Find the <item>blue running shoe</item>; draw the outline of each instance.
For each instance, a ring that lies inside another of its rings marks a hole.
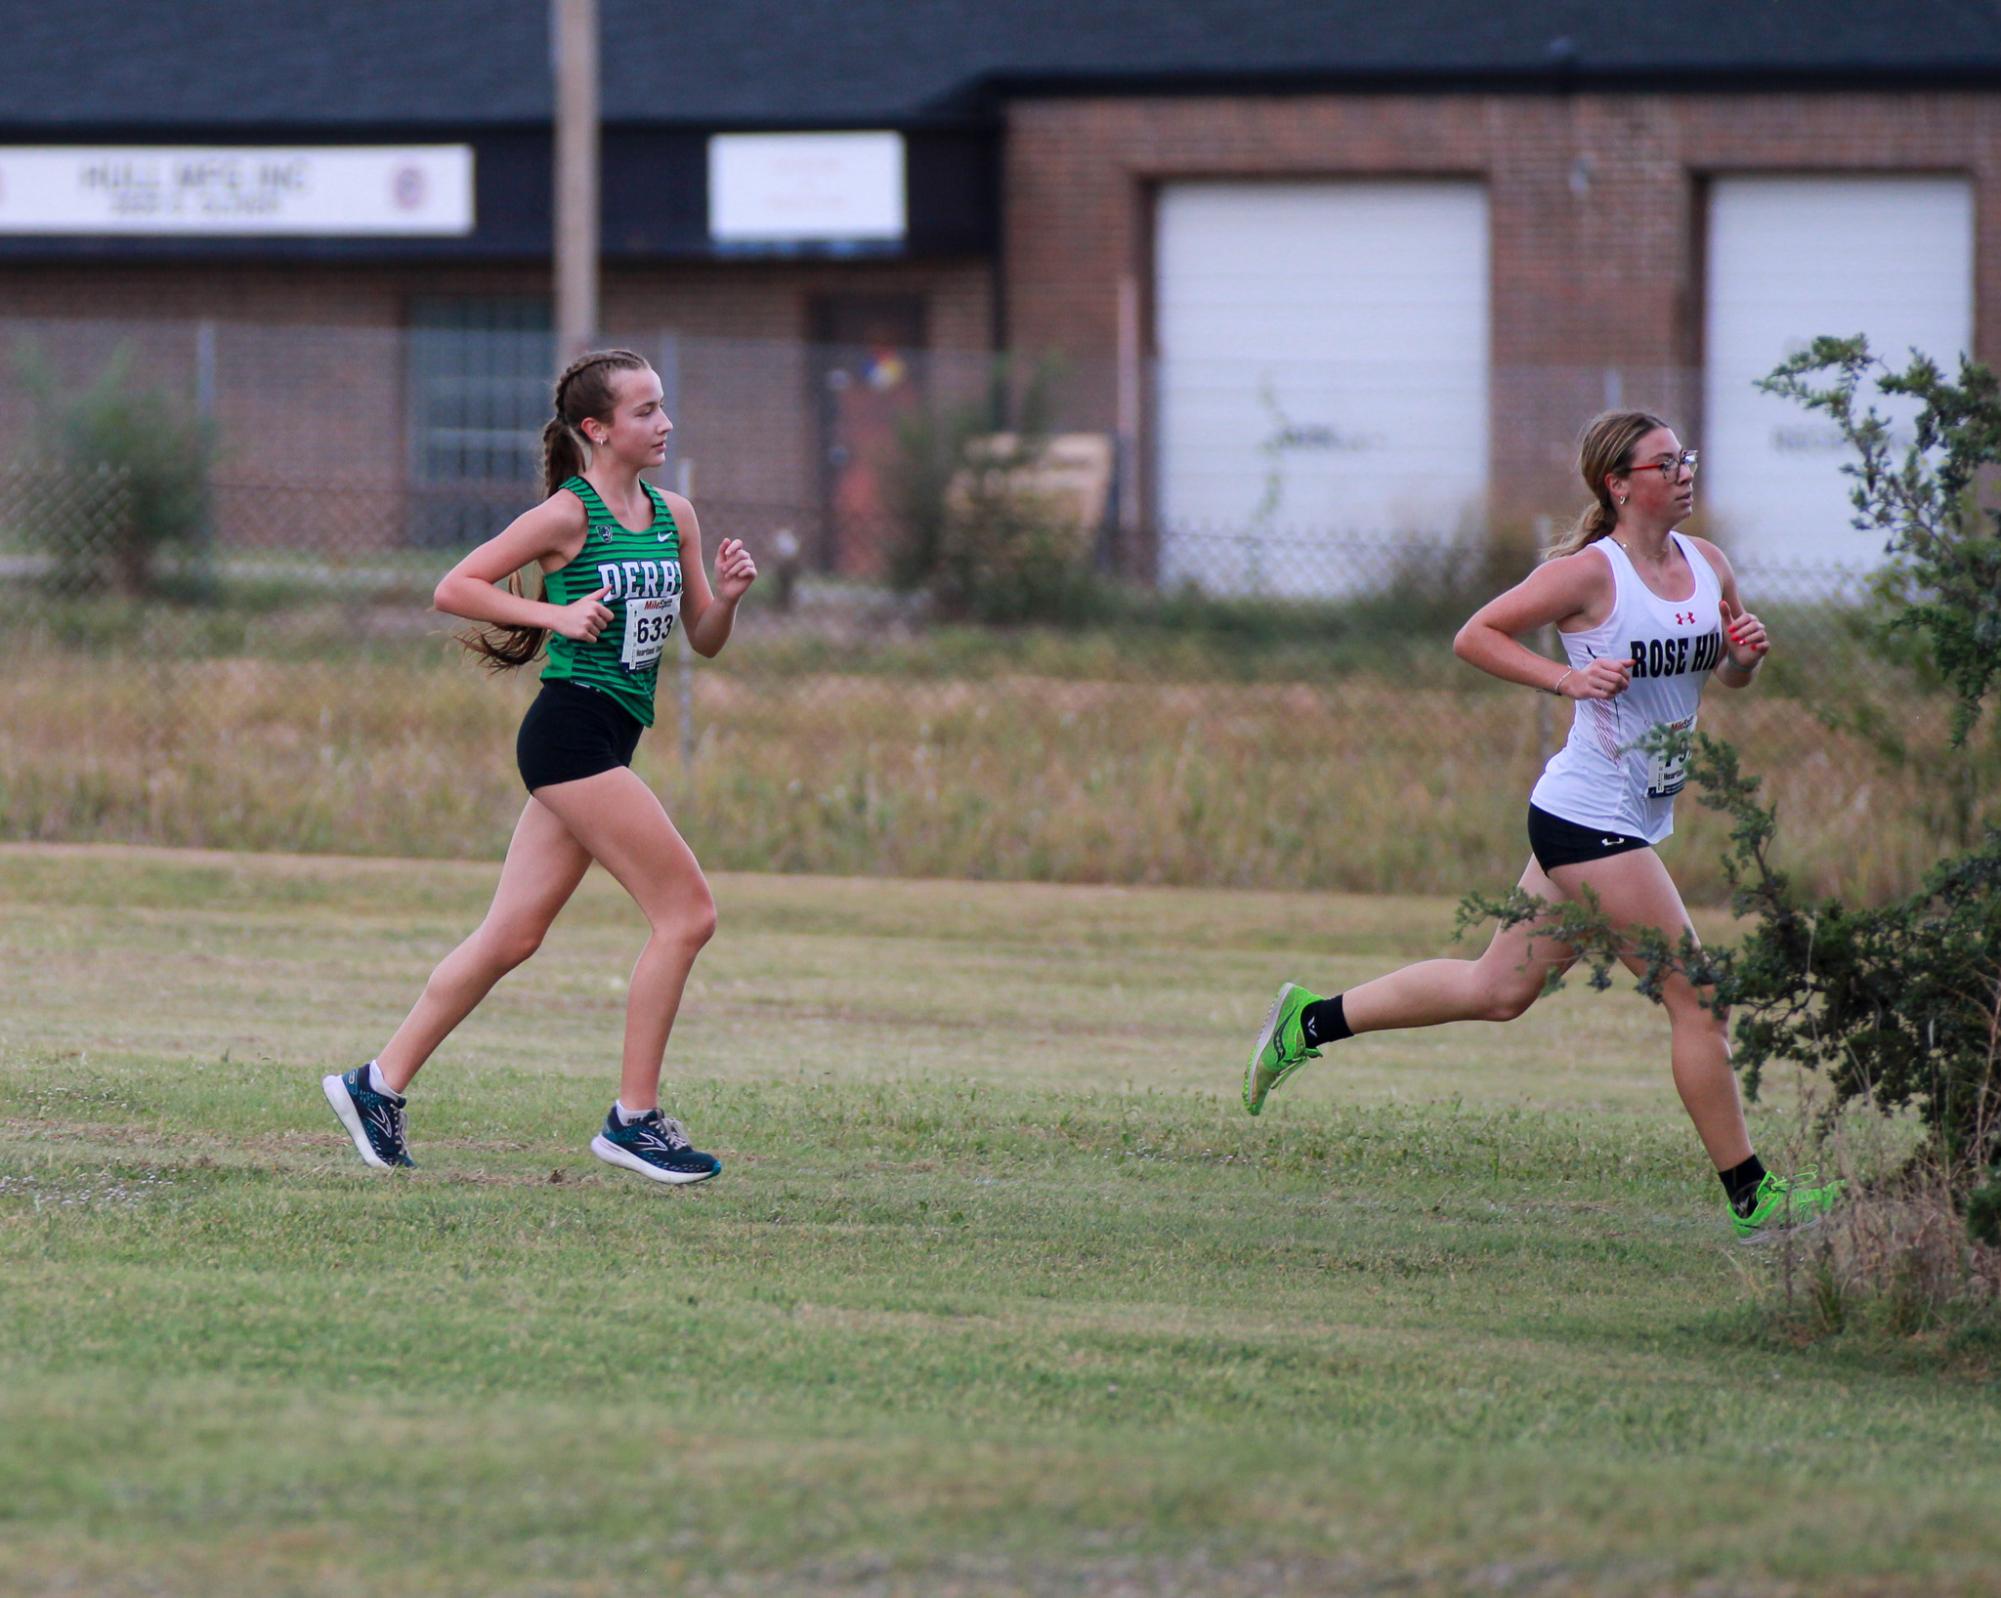
[[[609,1112],[601,1132],[591,1141],[591,1151],[602,1160],[633,1171],[653,1181],[671,1184],[691,1184],[718,1176],[723,1164],[713,1155],[692,1149],[684,1125],[655,1108],[628,1125],[621,1123],[616,1106]]]
[[[405,1108],[408,1100],[400,1095],[376,1093],[369,1085],[369,1067],[365,1065],[343,1074],[325,1076],[322,1083],[324,1095],[352,1140],[357,1151],[368,1165],[379,1168],[413,1167],[415,1163],[408,1153],[405,1135]]]

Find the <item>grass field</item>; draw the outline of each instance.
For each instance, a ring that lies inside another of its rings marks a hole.
[[[724,657],[692,670],[685,732],[678,669],[662,677],[659,722],[637,761],[720,867],[842,874],[1454,894],[1512,883],[1525,860],[1524,803],[1544,757],[1567,730],[1569,708],[1520,689],[1485,683],[1450,655],[1448,632],[1356,666],[1357,645],[1244,649],[1153,635],[935,632],[904,638],[761,631],[754,619]],[[500,851],[521,803],[512,738],[535,681],[486,679],[439,636],[371,636],[370,624],[432,628],[415,608],[383,615],[330,608],[314,620],[203,613],[145,621],[158,648],[112,645],[94,632],[45,648],[31,641],[0,659],[0,837],[458,858]],[[1870,902],[1911,890],[1939,855],[1964,845],[1974,814],[2001,815],[2001,732],[1983,723],[1972,755],[1884,769],[1858,736],[1830,734],[1815,716],[1859,669],[1827,648],[1814,660],[1775,663],[1756,693],[1710,692],[1702,726],[1734,742],[1780,812],[1777,858],[1808,889]],[[1690,894],[1723,899],[1726,824],[1689,795],[1679,808],[1675,869]],[[1945,706],[1907,694],[1886,699],[1885,720],[1927,750],[1944,747]],[[84,607],[71,620],[108,627],[105,607]]]
[[[366,1173],[319,1100],[318,1075],[366,1056],[491,890],[491,865],[8,846],[0,869],[0,1593],[630,1594],[1992,1593],[2001,1579],[2001,1388],[1992,1344],[1783,1338],[1767,1320],[1777,1259],[1728,1244],[1716,1190],[1666,1081],[1663,1019],[1633,994],[1566,989],[1511,1027],[1456,1027],[1344,1044],[1249,1121],[1236,1105],[1237,1066],[1277,979],[1346,983],[1445,946],[1447,901],[719,875],[722,932],[699,966],[670,1056],[670,1103],[728,1164],[718,1183],[662,1194],[596,1164],[584,1147],[608,1098],[636,913],[595,876],[545,946],[447,1046],[412,1101],[413,1174]],[[1796,1143],[1801,1114],[1784,1093],[1753,1117],[1767,1157]]]

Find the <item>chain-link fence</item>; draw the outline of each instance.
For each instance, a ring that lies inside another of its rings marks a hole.
[[[896,350],[634,339],[660,367],[680,429],[665,480],[691,490],[707,542],[743,537],[762,567],[729,647],[715,662],[669,656],[640,766],[713,866],[1449,892],[1519,871],[1527,788],[1567,727],[1567,704],[1489,680],[1452,657],[1451,636],[1472,608],[1531,569],[1546,520],[1400,490],[1381,462],[1356,471],[1353,506],[1323,460],[1314,497],[1279,477],[1298,418],[1283,418],[1280,445],[1241,453],[1237,512],[1145,442],[1172,373],[1142,369],[1137,386],[1075,368]],[[446,325],[438,315],[409,331],[332,331],[207,324],[1,326],[0,426],[16,448],[0,469],[0,564],[15,594],[0,669],[0,826],[6,836],[443,854],[497,852],[521,800],[510,743],[533,673],[489,680],[452,643],[428,596],[449,561],[539,496],[534,442],[547,409],[547,333]],[[1940,756],[1946,710],[1918,667],[1877,646],[1865,563],[1781,561],[1753,550],[1737,558],[1742,590],[1776,640],[1755,693],[1710,692],[1702,724],[1736,742],[1779,800],[1787,860],[1821,882],[1873,894],[1901,887],[1991,809],[2001,759],[1990,730],[1971,760]],[[1686,800],[1676,868],[1694,893],[1717,891],[1718,823]],[[1579,498],[1557,475],[1545,503]],[[1213,514],[1170,516],[1176,496]],[[1538,459],[1518,498],[1549,476]]]

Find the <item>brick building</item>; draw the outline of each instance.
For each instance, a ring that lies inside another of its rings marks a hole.
[[[740,526],[796,524],[825,565],[856,565],[882,501],[871,473],[901,411],[977,385],[995,348],[1066,356],[1064,425],[1117,435],[1123,480],[1108,546],[1129,569],[1219,586],[1276,580],[1258,564],[1315,541],[1457,531],[1572,505],[1568,449],[1579,421],[1608,401],[1661,406],[1705,453],[1705,500],[1747,550],[1778,561],[1846,554],[1830,441],[1749,387],[1795,340],[1864,329],[1882,345],[2001,357],[2001,7],[1674,0],[1639,15],[1594,8],[1192,1],[1082,0],[1070,6],[725,3],[668,9],[604,0],[603,326],[669,367],[698,498],[730,506]],[[333,504],[358,539],[460,541],[518,498],[548,359],[551,102],[548,10],[539,0],[359,0],[326,14],[223,0],[197,8],[82,0],[61,14],[9,5],[10,67],[0,91],[0,315],[73,357],[115,339],[142,345],[163,371],[192,360],[236,446],[227,469],[246,537],[285,503],[293,520]],[[249,221],[163,228],[34,211],[9,160],[53,150],[131,159],[220,148],[241,153],[464,151],[468,217],[424,232],[335,220],[284,232]],[[725,211],[772,198],[770,168],[725,193],[718,135],[894,134],[833,185],[894,186],[890,218],[743,229]],[[1231,573],[1217,571],[1214,533],[1235,539]]]

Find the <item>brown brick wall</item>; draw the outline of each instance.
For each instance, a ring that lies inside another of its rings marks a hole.
[[[408,473],[403,332],[411,299],[421,296],[547,294],[548,273],[534,268],[183,264],[0,266],[0,347],[29,337],[65,372],[94,373],[119,343],[137,351],[144,376],[178,385],[191,382],[197,323],[217,320],[217,414],[225,445],[219,501],[223,537],[235,542],[309,541],[333,547],[373,547],[402,538]],[[922,300],[930,349],[947,353],[986,350],[992,341],[992,270],[986,262],[860,264],[740,264],[607,269],[602,296],[603,325],[655,355],[669,332],[680,341],[678,445],[693,463],[696,498],[732,506],[752,526],[799,524],[808,537],[821,500],[819,410],[807,346],[817,296],[851,294],[908,295]],[[23,397],[0,367],[0,425],[18,437]]]
[[[2001,356],[2001,95],[1964,93],[1879,94],[1326,96],[1027,101],[1010,108],[1004,171],[1007,321],[1016,349],[1061,349],[1075,359],[1093,409],[1110,419],[1120,277],[1149,281],[1153,186],[1178,179],[1445,176],[1481,178],[1489,188],[1492,235],[1493,466],[1497,509],[1504,515],[1572,505],[1571,441],[1580,422],[1605,402],[1611,372],[1626,402],[1659,404],[1699,437],[1703,180],[1719,174],[1955,173],[1974,179],[1976,214],[1976,353],[1990,362]]]
[[[1113,426],[1120,282],[1136,285],[1146,328],[1154,186],[1177,179],[1438,176],[1483,180],[1491,198],[1494,506],[1505,517],[1573,506],[1569,445],[1578,423],[1612,393],[1663,408],[1699,440],[1703,181],[1714,174],[1964,172],[1976,183],[1976,350],[2001,359],[2001,94],[1891,94],[1303,96],[1022,101],[1008,112],[1003,190],[1005,326],[1016,351],[1063,351],[1071,365],[1061,425],[1103,429]],[[0,319],[74,319],[101,325],[52,336],[83,369],[122,331],[161,373],[185,372],[196,319],[225,321],[218,394],[235,476],[248,485],[230,513],[261,537],[305,517],[333,518],[362,542],[395,537],[406,471],[400,331],[414,295],[547,293],[543,268],[187,265],[0,266]],[[810,543],[822,491],[817,381],[807,350],[816,295],[911,294],[923,300],[931,349],[978,353],[991,341],[994,269],[966,263],[739,263],[607,268],[603,322],[648,345],[668,329],[681,336],[680,447],[695,463],[696,499],[735,504],[752,521],[799,525]],[[970,388],[980,361],[941,357],[933,390]],[[0,378],[0,428],[18,436],[20,396]],[[254,488],[302,478],[320,494],[259,495]]]

